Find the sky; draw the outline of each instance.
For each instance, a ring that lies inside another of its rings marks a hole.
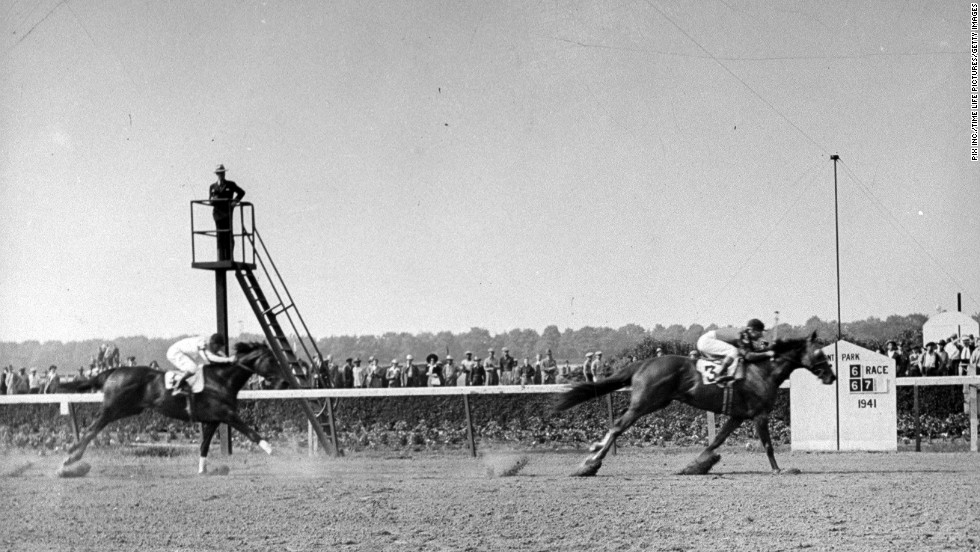
[[[957,292],[967,313],[980,312],[980,163],[970,161],[970,2],[648,1],[598,2],[133,2],[0,0],[0,341],[75,340],[139,335],[166,337],[214,331],[214,276],[191,267],[190,201],[205,198],[219,162],[254,204],[256,225],[313,336],[489,329],[677,324],[742,324],[751,317],[800,325],[812,316],[837,320],[835,165],[839,228],[841,320],[956,309]],[[230,291],[230,331],[260,332],[241,293]]]

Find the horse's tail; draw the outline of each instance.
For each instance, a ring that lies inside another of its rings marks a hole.
[[[557,412],[566,410],[581,403],[594,399],[630,385],[633,376],[639,368],[643,366],[644,362],[634,362],[624,367],[609,377],[595,382],[584,382],[573,384],[570,389],[559,395],[553,405],[553,410]]]
[[[76,380],[68,382],[59,383],[58,388],[58,392],[71,393],[79,393],[94,390],[101,390],[106,380],[116,369],[109,369],[93,377],[82,380]]]

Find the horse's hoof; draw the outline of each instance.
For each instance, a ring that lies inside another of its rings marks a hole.
[[[697,459],[680,471],[677,475],[703,475],[708,473],[711,469],[721,458],[719,454],[714,454],[706,460],[698,461]]]
[[[593,461],[585,460],[579,468],[570,475],[574,477],[590,477],[595,476],[602,465],[601,461]]]
[[[272,448],[270,444],[264,440],[261,440],[258,444],[259,447],[265,452],[269,455],[273,454],[272,453]]]
[[[602,443],[593,443],[589,448],[589,452],[592,453],[598,452],[602,447]]]
[[[799,475],[802,473],[800,469],[795,468],[791,468],[784,471],[780,470],[774,470],[774,474],[777,473],[781,473],[785,475]]]
[[[71,466],[59,468],[56,473],[58,477],[67,478],[83,477],[89,473],[91,466],[86,462],[81,462]]]

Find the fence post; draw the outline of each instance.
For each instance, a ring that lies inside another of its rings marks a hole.
[[[919,394],[919,386],[917,381],[913,387],[914,403],[913,413],[914,419],[914,427],[916,435],[915,438],[915,452],[921,452],[921,430],[920,417]]]
[[[472,458],[477,456],[473,426],[471,416],[468,394],[463,394],[463,398],[467,427],[467,432],[471,454]]]
[[[715,413],[708,410],[707,414],[707,424],[708,444],[713,443],[717,435],[717,431]]]
[[[969,399],[970,421],[970,452],[978,452],[978,394],[976,385],[971,385],[970,388]]]

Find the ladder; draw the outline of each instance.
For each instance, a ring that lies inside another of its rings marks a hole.
[[[257,229],[253,227],[251,232],[244,234],[252,246],[256,263],[252,265],[237,265],[235,271],[236,277],[250,306],[258,321],[286,379],[293,388],[313,388],[317,380],[314,373],[313,354],[320,355],[315,341],[292,298]],[[299,401],[321,446],[335,455],[340,455],[333,417],[333,405],[329,399],[324,399],[321,404],[305,400]],[[305,355],[310,371],[305,370],[303,364],[279,320],[286,319],[299,347]],[[263,291],[257,272],[253,267],[257,267],[274,296],[274,302]],[[330,429],[329,437],[324,430],[325,426]],[[317,406],[316,413],[311,402]]]

